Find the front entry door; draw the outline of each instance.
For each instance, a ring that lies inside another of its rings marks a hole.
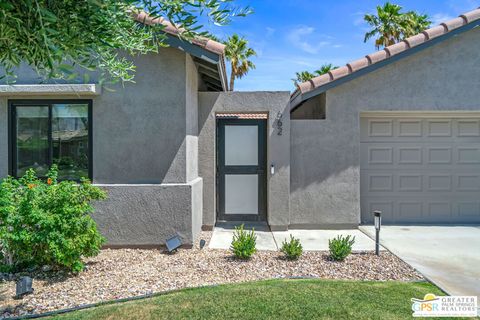
[[[217,119],[217,212],[219,221],[266,221],[266,120],[226,119]]]

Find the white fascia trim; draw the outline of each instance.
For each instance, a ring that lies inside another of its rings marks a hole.
[[[19,95],[23,96],[34,95],[67,95],[90,96],[97,96],[101,94],[101,87],[96,84],[38,84],[36,85],[0,85],[0,96],[14,96]]]

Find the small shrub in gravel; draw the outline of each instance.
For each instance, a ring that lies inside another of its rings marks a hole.
[[[244,230],[244,226],[243,224],[239,227],[235,227],[235,231],[233,237],[231,245],[231,250],[237,258],[245,260],[249,259],[256,251],[256,241],[257,237],[255,234],[254,230],[247,232],[249,231]]]
[[[285,254],[286,258],[290,260],[296,260],[301,256],[303,252],[303,248],[300,242],[300,240],[295,238],[291,235],[290,236],[290,240],[287,242],[285,239],[282,245],[281,251]]]
[[[41,179],[37,177],[33,169],[29,169],[23,177],[19,179],[9,177],[0,182],[0,254],[1,264],[0,271],[21,271],[40,266],[47,265],[66,269],[75,272],[83,271],[84,266],[81,258],[96,256],[105,240],[99,233],[95,222],[90,215],[93,211],[92,201],[106,199],[106,193],[86,180],[79,182],[67,181],[57,182],[58,170],[55,164],[48,172],[46,179]]]
[[[352,251],[352,247],[355,242],[355,237],[352,237],[349,235],[345,237],[341,235],[340,235],[335,238],[329,240],[329,246],[330,256],[333,260],[338,261],[343,261]]]

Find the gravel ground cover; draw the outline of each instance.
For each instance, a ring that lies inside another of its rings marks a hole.
[[[99,256],[86,260],[86,270],[78,275],[73,275],[62,272],[39,270],[29,273],[34,279],[34,293],[17,300],[13,299],[15,292],[15,279],[24,274],[16,274],[11,278],[5,275],[0,286],[0,317],[5,317],[44,312],[108,300],[130,297],[181,288],[275,278],[296,277],[314,277],[330,279],[373,280],[385,281],[389,280],[412,281],[423,279],[421,275],[401,260],[389,252],[382,252],[379,258],[371,252],[354,253],[343,262],[335,262],[330,260],[327,252],[307,252],[297,261],[286,261],[281,252],[258,252],[250,261],[240,261],[234,258],[229,251],[208,249],[206,245],[203,249],[196,248],[180,250],[175,254],[169,255],[157,250],[136,250],[132,249],[102,250]],[[208,239],[210,234],[205,232],[201,238]]]

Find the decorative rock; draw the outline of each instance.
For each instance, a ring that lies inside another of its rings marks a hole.
[[[76,276],[63,272],[44,272],[42,268],[27,274],[35,279],[35,292],[19,301],[11,299],[15,294],[15,283],[11,281],[0,283],[0,290],[4,292],[5,299],[0,301],[0,318],[4,317],[44,313],[50,311],[103,301],[137,296],[174,289],[226,283],[234,283],[274,278],[309,277],[333,279],[410,281],[423,279],[415,270],[389,252],[382,252],[379,258],[373,252],[352,254],[343,262],[335,262],[330,260],[327,252],[307,252],[297,261],[286,261],[280,252],[260,251],[250,261],[240,261],[234,258],[229,251],[208,249],[208,242],[211,233],[206,231],[200,235],[207,243],[203,250],[199,250],[199,240],[194,249],[187,250],[181,249],[174,255],[166,255],[157,250],[104,250],[95,258],[86,259],[87,269]]]
[[[48,265],[44,265],[42,268],[43,273],[44,272],[48,272],[52,270],[52,267]]]

